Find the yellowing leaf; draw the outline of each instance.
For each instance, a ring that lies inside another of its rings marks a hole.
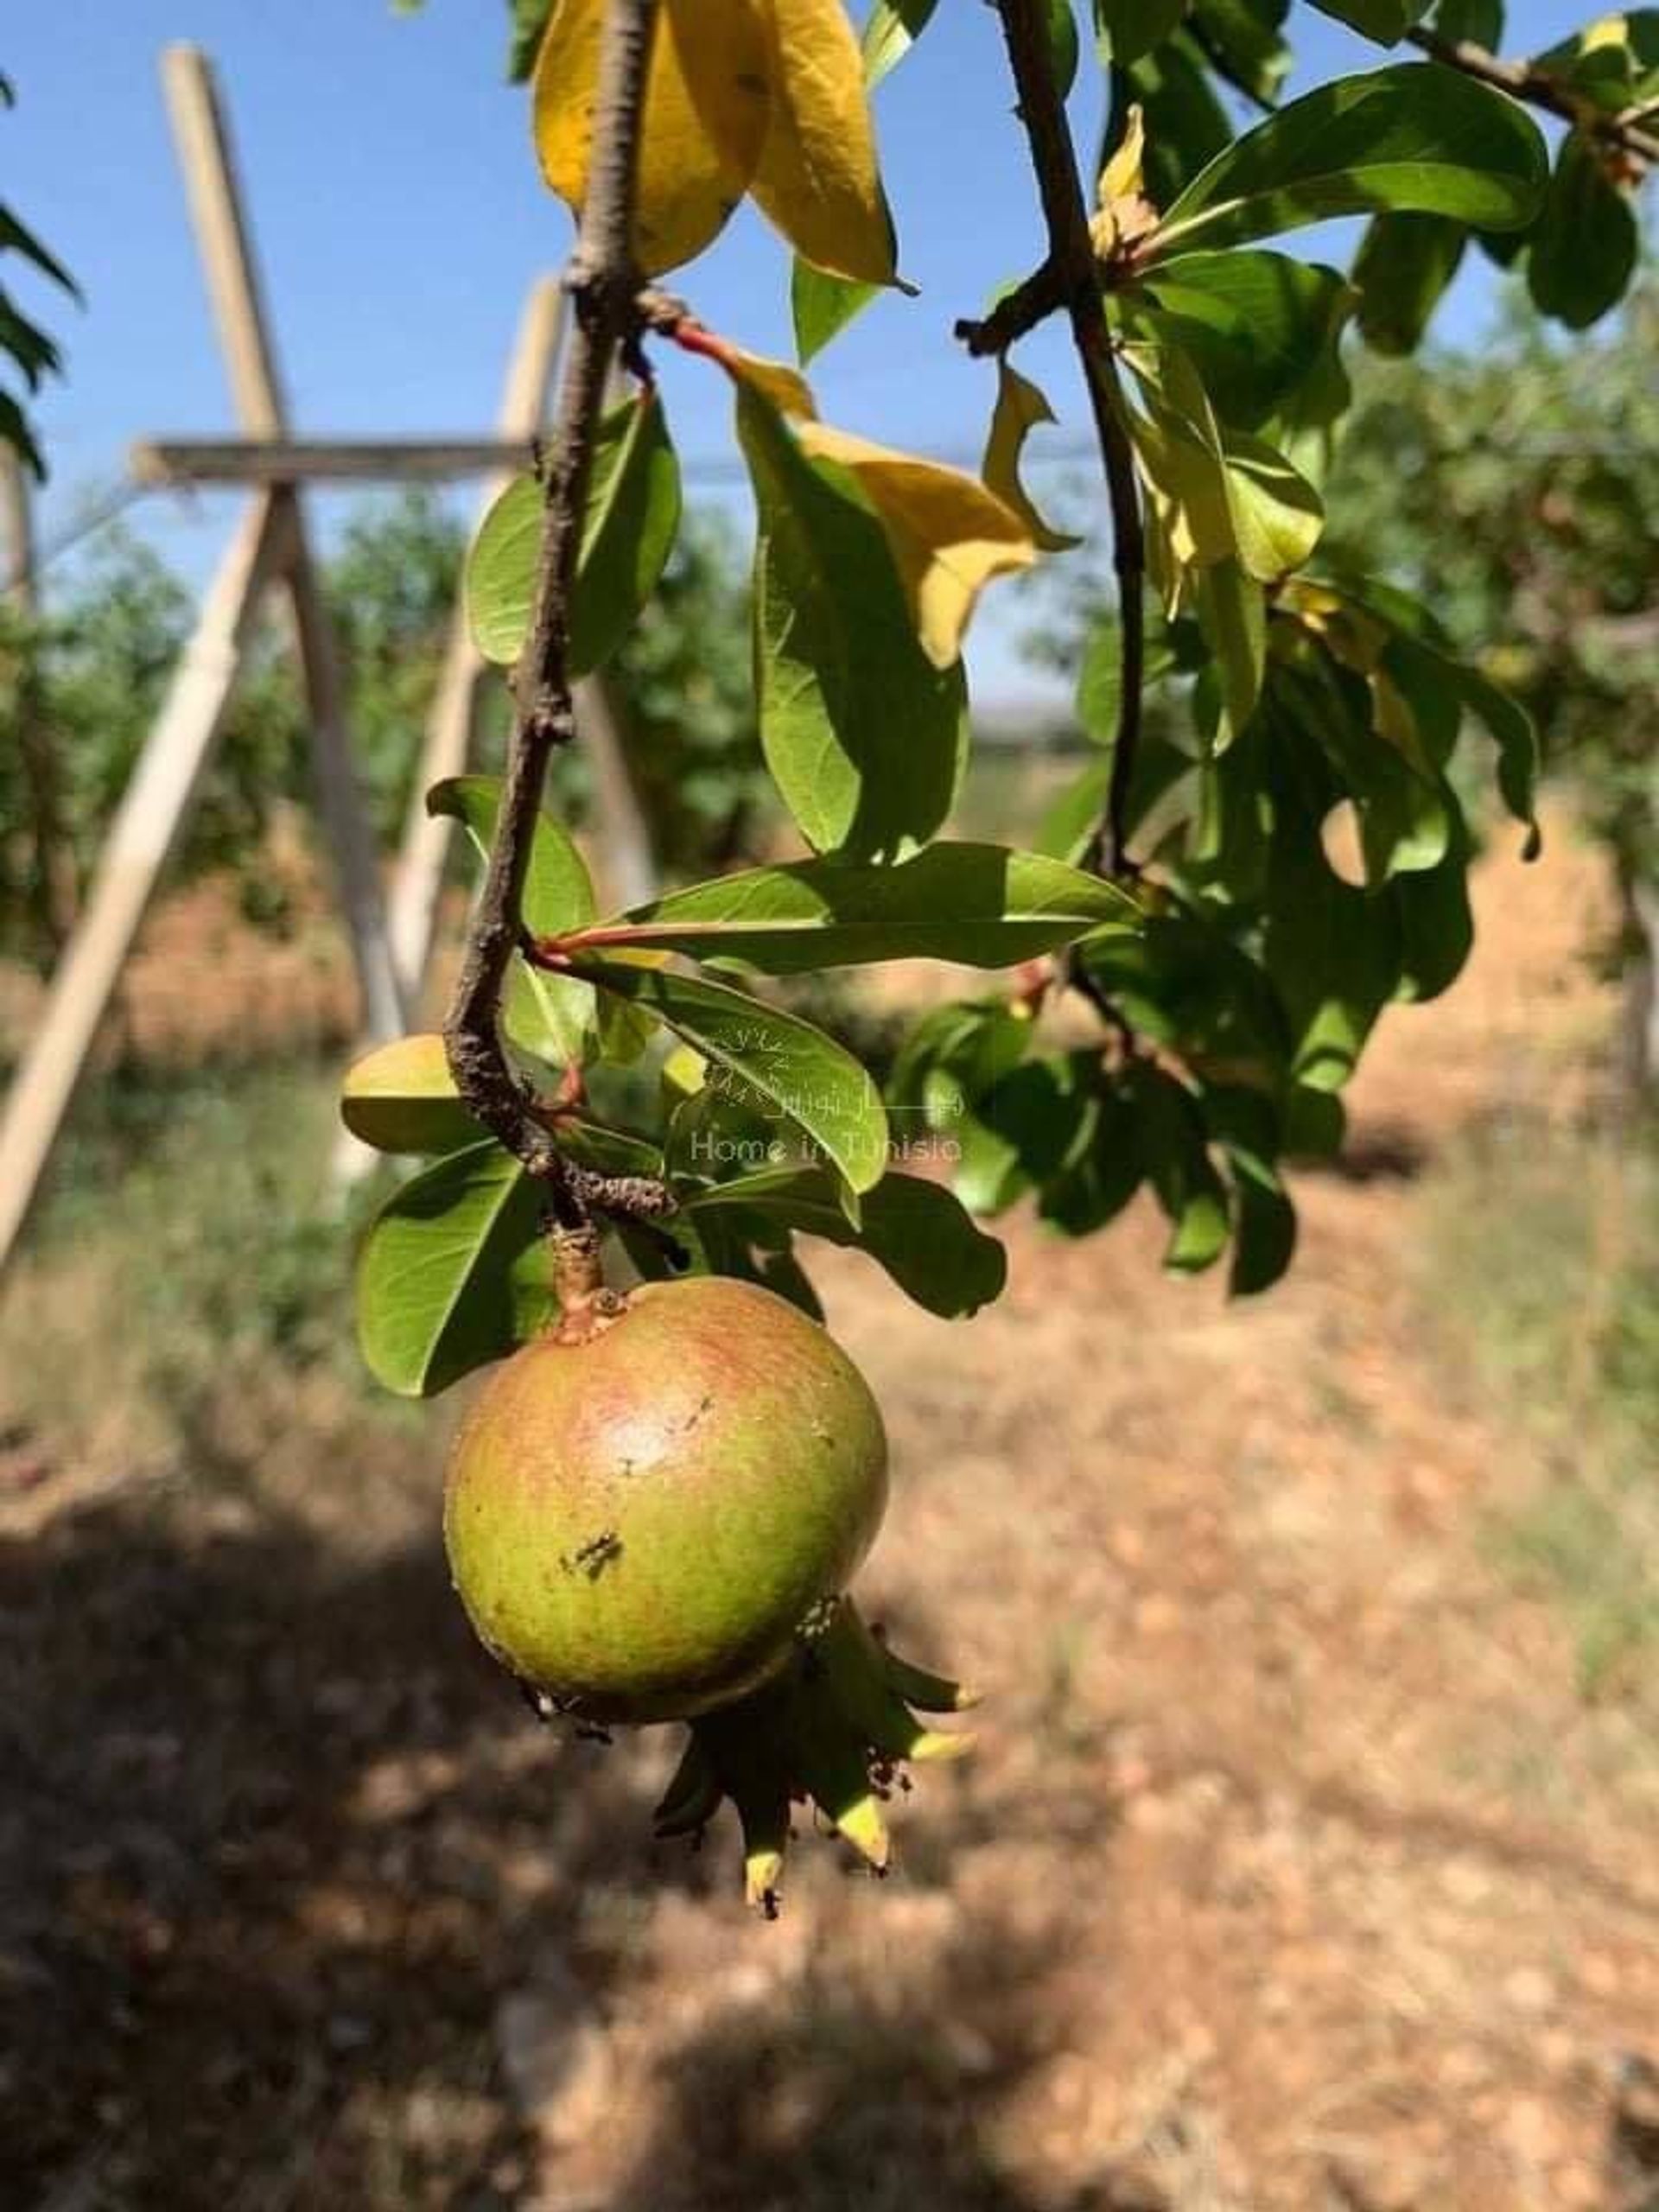
[[[483,1133],[461,1103],[448,1067],[443,1039],[435,1033],[406,1036],[378,1047],[353,1064],[344,1080],[340,1111],[347,1128],[363,1141],[385,1153],[442,1153],[480,1139]]]
[[[641,270],[651,276],[677,267],[703,250],[721,231],[754,175],[767,132],[772,46],[767,0],[664,0],[658,19],[646,92],[633,246]],[[534,77],[534,131],[543,177],[579,219],[587,191],[605,0],[558,0],[539,53]]]
[[[809,420],[817,419],[817,407],[811,391],[802,374],[791,365],[752,353],[698,324],[681,325],[677,341],[686,349],[718,361],[735,383],[756,391],[783,415]]]
[[[960,470],[878,446],[850,434],[814,422],[799,425],[798,442],[809,457],[834,463],[849,471],[883,526],[927,658],[939,670],[950,669],[960,658],[962,641],[980,591],[994,576],[1030,567],[1037,550],[1026,522],[977,479]]]
[[[1323,530],[1323,509],[1314,488],[1287,459],[1262,440],[1219,423],[1192,363],[1178,347],[1166,345],[1154,356],[1141,348],[1128,348],[1125,355],[1141,387],[1147,411],[1129,413],[1128,428],[1147,498],[1149,570],[1172,616],[1188,602],[1193,572],[1236,557],[1245,575],[1262,583],[1274,583],[1305,562]]]
[[[998,361],[998,394],[981,472],[986,486],[1023,522],[1036,548],[1046,552],[1064,550],[1079,544],[1081,539],[1052,530],[1042,518],[1025,491],[1018,469],[1025,440],[1034,427],[1056,422],[1052,408],[1041,389],[1021,376],[1002,355]]]
[[[1145,138],[1143,111],[1138,102],[1129,105],[1124,137],[1105,162],[1100,180],[1099,198],[1103,207],[1142,191]]]
[[[896,241],[880,176],[861,53],[842,0],[771,0],[774,39],[770,79],[772,95],[764,142],[750,188],[760,207],[804,260],[840,277],[887,285],[895,282]]]
[[[1156,226],[1157,213],[1146,195],[1144,183],[1145,132],[1142,109],[1138,103],[1129,106],[1124,136],[1103,166],[1098,187],[1098,210],[1090,221],[1090,236],[1097,255],[1107,259],[1119,248],[1147,233]]]

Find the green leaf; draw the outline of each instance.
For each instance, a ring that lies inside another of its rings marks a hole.
[[[610,659],[658,584],[677,531],[681,511],[680,473],[658,396],[648,389],[614,409],[603,419],[592,466],[570,624],[569,674],[575,678],[591,672]],[[539,565],[544,512],[543,489],[532,476],[522,476],[506,488],[487,514],[468,556],[465,578],[469,618],[479,651],[492,662],[510,664],[518,659],[527,635]]]
[[[1142,107],[1146,135],[1144,175],[1147,194],[1155,206],[1166,208],[1208,162],[1232,141],[1233,129],[1200,50],[1183,30],[1126,66],[1114,62],[1109,73],[1110,100],[1103,143],[1114,147],[1122,143],[1131,104]]]
[[[378,1382],[400,1395],[432,1397],[476,1367],[509,1354],[524,1333],[524,1287],[514,1271],[537,1239],[543,1195],[516,1160],[491,1141],[454,1154],[404,1184],[378,1215],[362,1249],[357,1278],[358,1329],[364,1358]]]
[[[1535,58],[1535,69],[1606,113],[1616,114],[1630,107],[1645,107],[1659,100],[1659,9],[1644,8],[1598,16],[1583,29]]]
[[[1173,1229],[1164,1256],[1165,1267],[1178,1272],[1200,1272],[1213,1264],[1225,1249],[1231,1225],[1224,1186],[1210,1157],[1202,1119],[1192,1096],[1167,1071],[1139,1062],[1124,1074],[1124,1084],[1135,1112],[1139,1149],[1146,1174]]]
[[[899,1052],[888,1080],[887,1091],[896,1114],[920,1114],[929,1128],[949,1131],[968,1102],[987,1092],[1020,1065],[1032,1040],[1034,1021],[1001,999],[973,1001],[952,1001],[934,1008],[917,1024]]]
[[[1082,1099],[1084,1110],[1078,1135],[1056,1172],[1046,1179],[1038,1197],[1039,1217],[1051,1227],[1073,1237],[1091,1234],[1115,1218],[1133,1198],[1144,1179],[1145,1172],[1135,1114],[1126,1096],[1094,1084]]]
[[[1128,66],[1163,41],[1179,27],[1185,12],[1186,0],[1092,0],[1096,39],[1102,61]]]
[[[1571,130],[1562,139],[1540,219],[1533,230],[1527,264],[1529,289],[1539,310],[1573,329],[1586,329],[1618,304],[1630,283],[1640,250],[1639,228],[1630,200],[1609,175],[1593,144],[1582,131]]]
[[[1429,760],[1412,756],[1376,726],[1373,697],[1363,679],[1321,652],[1313,652],[1300,665],[1279,664],[1272,678],[1274,702],[1327,757],[1357,813],[1367,882],[1375,888],[1397,874],[1433,868],[1446,857],[1456,803]]]
[[[969,741],[965,683],[960,664],[941,671],[924,653],[883,527],[846,470],[806,459],[776,408],[751,384],[737,386],[738,430],[754,486],[758,527],[755,573],[757,679],[763,750],[779,791],[806,840],[819,851],[853,860],[896,860],[927,842],[944,823],[958,791]]]
[[[1287,11],[1287,0],[1193,0],[1192,23],[1217,70],[1253,101],[1272,105],[1292,64],[1291,51],[1279,33]]]
[[[529,79],[556,0],[509,0],[512,14],[511,37],[506,73],[510,83],[522,83]]]
[[[798,1129],[838,1169],[853,1192],[866,1192],[880,1179],[887,1164],[887,1124],[880,1094],[867,1071],[839,1046],[810,1024],[726,986],[655,968],[584,957],[575,963],[575,972],[602,990],[647,1008],[739,1085],[743,1098],[765,1102],[780,1119]]]
[[[1052,1057],[1020,1065],[976,1098],[950,1126],[962,1150],[955,1177],[957,1193],[971,1211],[989,1215],[1001,1211],[1033,1185],[1041,1186],[1058,1174],[1086,1136],[1090,1120],[1096,1069],[1081,1069],[1075,1059]]]
[[[591,989],[574,978],[540,972],[515,957],[509,970],[504,1026],[514,1041],[565,1066],[582,1060],[595,1015]],[[596,904],[591,878],[575,846],[562,826],[543,810],[538,816],[519,909],[526,928],[534,937],[559,937],[593,921]],[[461,822],[486,863],[494,836],[500,791],[499,778],[467,775],[435,785],[426,797],[428,811]]]
[[[873,283],[842,278],[817,268],[797,256],[792,264],[791,294],[792,322],[798,359],[804,368],[877,297],[885,288]]]
[[[363,1142],[389,1154],[437,1154],[476,1143],[483,1133],[459,1098],[441,1035],[427,1033],[404,1037],[375,1048],[353,1065],[342,1086],[340,1109],[345,1126]]]
[[[1379,43],[1389,46],[1397,43],[1425,11],[1427,0],[1312,0],[1319,10]]]
[[[1295,1209],[1275,1177],[1271,1180],[1248,1173],[1235,1172],[1233,1198],[1234,1252],[1229,1276],[1229,1291],[1232,1296],[1256,1295],[1272,1287],[1284,1276],[1294,1255],[1298,1226]]]
[[[1193,361],[1218,416],[1239,428],[1256,429],[1312,372],[1335,341],[1354,296],[1344,278],[1335,270],[1262,249],[1185,253],[1154,266],[1125,302],[1130,335],[1144,332],[1180,346]]]
[[[664,950],[697,959],[734,958],[780,976],[901,958],[935,958],[992,969],[1010,966],[1101,929],[1134,927],[1139,916],[1134,900],[1118,887],[1046,857],[984,844],[939,842],[908,861],[889,868],[815,861],[758,868],[671,893],[601,926],[592,944]],[[580,957],[581,938],[569,949]]]
[[[1079,59],[1079,41],[1072,0],[1044,0],[1052,69],[1056,86],[1062,101],[1069,95],[1075,81]]]
[[[687,1202],[688,1210],[701,1215],[710,1210],[738,1205],[760,1211],[796,1230],[868,1252],[908,1295],[930,1312],[946,1319],[970,1314],[1001,1294],[1007,1277],[1007,1256],[999,1241],[980,1230],[950,1190],[912,1175],[891,1171],[861,1197],[859,1225],[848,1223],[829,1178],[785,1168],[742,1177],[698,1193]]]
[[[1265,589],[1234,559],[1199,569],[1193,586],[1193,606],[1200,629],[1215,658],[1222,707],[1220,741],[1228,744],[1241,733],[1254,711],[1261,690],[1266,655],[1267,607]]]
[[[1321,850],[1319,820],[1281,807],[1272,844],[1264,913],[1263,959],[1289,1020],[1294,1044],[1292,1069],[1299,1083],[1316,1090],[1339,1090],[1351,1077],[1376,1019],[1398,987],[1402,957],[1397,906],[1391,899],[1357,890],[1334,876]]]
[[[1087,971],[1141,1036],[1173,1050],[1208,1079],[1278,1087],[1289,1060],[1292,1041],[1276,993],[1261,965],[1212,918],[1217,910],[1198,905],[1187,911],[1176,909],[1150,919],[1142,939],[1090,944],[1083,953]]]
[[[901,60],[928,24],[935,11],[938,0],[874,0],[861,41],[866,82],[873,90]]]
[[[17,309],[4,290],[0,288],[0,350],[10,353],[22,372],[31,391],[37,391],[45,375],[61,372],[62,356],[54,340]]]
[[[1503,42],[1505,15],[1503,0],[1438,0],[1429,16],[1430,27],[1441,36],[1456,41],[1468,41],[1496,53]]]
[[[1542,848],[1536,811],[1536,786],[1541,766],[1539,739],[1532,717],[1524,707],[1484,676],[1423,639],[1395,635],[1384,653],[1384,666],[1407,686],[1425,685],[1446,691],[1484,727],[1498,750],[1497,777],[1499,791],[1511,815],[1529,830],[1522,856],[1533,860]]]
[[[1328,84],[1290,104],[1222,150],[1182,193],[1141,251],[1143,259],[1165,259],[1175,251],[1235,245],[1332,217],[1399,209],[1443,214],[1492,230],[1519,227],[1536,213],[1546,177],[1544,143],[1529,117],[1509,99],[1450,69],[1427,63],[1400,65]]]
[[[12,447],[38,482],[45,482],[47,474],[44,461],[26,417],[18,404],[10,393],[0,389],[0,441]]]
[[[838,276],[796,256],[791,265],[791,316],[798,361],[804,368],[879,296],[884,286]],[[867,20],[862,41],[865,82],[872,91],[904,57],[933,15],[938,0],[876,0]]]
[[[592,881],[580,852],[563,826],[543,810],[538,813],[520,905],[522,918],[532,936],[557,936],[584,925],[594,918],[596,904]],[[481,857],[487,861],[494,837],[502,784],[498,777],[471,775],[446,779],[431,787],[425,802],[429,815],[454,819],[464,826]]]
[[[1354,265],[1354,282],[1362,296],[1357,321],[1360,332],[1373,350],[1390,357],[1410,354],[1421,342],[1433,313],[1459,267],[1469,238],[1464,226],[1443,216],[1405,213],[1378,215],[1368,227]]]
[[[1247,576],[1273,583],[1306,561],[1323,527],[1323,506],[1312,485],[1266,441],[1218,422],[1193,364],[1173,344],[1150,358],[1144,350],[1132,349],[1128,357],[1147,404],[1145,416],[1131,410],[1128,427],[1139,467],[1150,489],[1149,549],[1151,569],[1168,611],[1185,595],[1186,579],[1193,570],[1236,558]]]
[[[1112,764],[1109,756],[1099,756],[1090,760],[1082,772],[1052,801],[1039,823],[1034,842],[1036,850],[1071,864],[1086,851],[1105,808],[1109,792]]]
[[[16,251],[76,301],[82,299],[80,289],[71,275],[30,229],[7,206],[0,205],[0,252]]]

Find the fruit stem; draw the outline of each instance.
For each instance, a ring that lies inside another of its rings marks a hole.
[[[553,1287],[560,1311],[553,1333],[556,1341],[565,1344],[583,1344],[626,1311],[626,1297],[604,1285],[599,1230],[590,1223],[576,1227],[556,1226],[550,1236]]]

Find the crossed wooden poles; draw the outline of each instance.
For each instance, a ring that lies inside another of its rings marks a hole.
[[[390,898],[383,898],[373,842],[356,783],[335,644],[308,541],[302,482],[489,474],[486,505],[527,458],[542,419],[559,340],[562,297],[556,280],[538,281],[528,298],[506,381],[496,442],[293,442],[221,103],[208,59],[193,46],[166,50],[162,71],[192,219],[242,432],[239,442],[137,447],[133,461],[141,479],[247,483],[250,496],[105,841],[85,906],[63,955],[0,1121],[0,1267],[13,1248],[145,912],[225,721],[263,602],[274,588],[287,601],[300,662],[321,816],[359,982],[365,1034],[374,1041],[399,1034],[421,992],[433,941],[450,824],[427,817],[421,798],[429,783],[466,769],[481,664],[461,605],[455,608]]]

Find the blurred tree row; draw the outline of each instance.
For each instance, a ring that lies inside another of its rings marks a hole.
[[[1649,1091],[1659,1076],[1659,282],[1649,273],[1618,318],[1591,337],[1562,345],[1532,315],[1516,309],[1499,342],[1473,356],[1438,353],[1374,369],[1364,378],[1330,486],[1333,527],[1329,552],[1391,577],[1427,601],[1464,651],[1535,714],[1549,770],[1567,785],[1586,826],[1608,851],[1619,903],[1626,1003],[1624,1065],[1632,1090]]]
[[[99,844],[158,709],[194,615],[190,594],[153,549],[120,529],[107,534],[71,588],[39,617],[0,602],[0,732],[22,727],[25,701],[41,742],[29,751],[0,744],[0,952],[48,965],[96,861]],[[731,857],[761,773],[748,683],[746,593],[726,534],[707,518],[688,530],[663,589],[621,653],[613,675],[632,764],[664,874],[699,873]],[[466,531],[431,493],[416,493],[366,508],[348,523],[326,571],[326,591],[340,638],[355,754],[377,834],[386,849],[396,842],[408,805],[465,551]],[[232,872],[251,919],[280,920],[283,899],[265,861],[278,811],[309,803],[310,777],[303,705],[283,633],[274,624],[241,687],[174,863],[175,882],[219,869]],[[477,746],[481,766],[493,760],[501,741],[499,699],[486,705]],[[583,764],[573,762],[565,799],[582,808]]]

